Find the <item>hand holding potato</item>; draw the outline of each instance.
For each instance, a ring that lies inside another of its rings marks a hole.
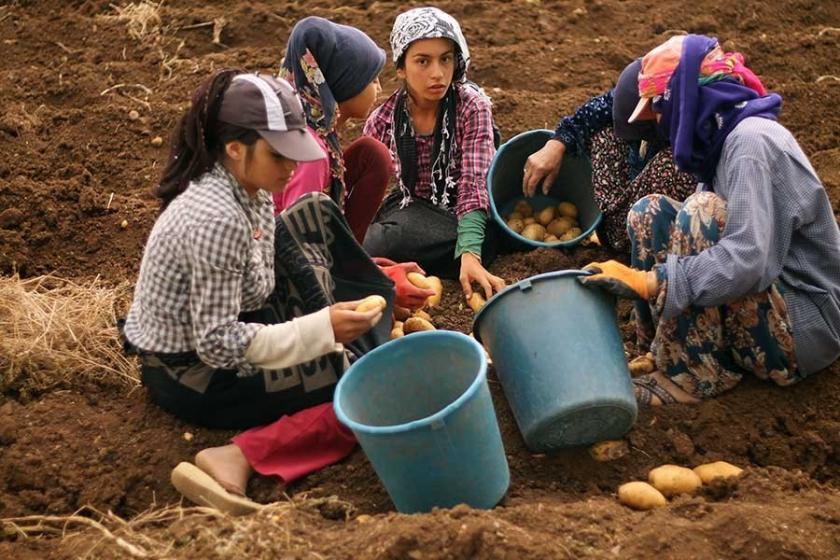
[[[491,274],[484,268],[479,258],[471,253],[464,253],[461,257],[461,268],[459,278],[463,291],[468,301],[473,292],[472,285],[473,282],[478,283],[481,287],[487,299],[491,298],[494,291],[498,292],[505,287],[505,281],[501,278]]]
[[[336,342],[345,344],[353,341],[376,325],[383,316],[382,308],[378,307],[360,312],[355,310],[364,300],[344,302],[337,303],[329,307],[330,318]]]
[[[529,156],[524,167],[524,173],[522,186],[523,194],[527,197],[532,197],[536,192],[538,185],[542,184],[542,192],[547,195],[556,178],[559,173],[566,147],[561,141],[551,139],[541,149]]]

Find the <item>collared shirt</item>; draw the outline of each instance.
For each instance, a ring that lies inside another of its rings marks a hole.
[[[794,335],[797,358],[801,372],[806,375],[828,366],[840,356],[840,231],[826,192],[807,158],[789,131],[773,120],[751,117],[740,122],[726,139],[714,180],[714,192],[727,201],[727,220],[721,239],[717,244],[693,256],[669,255],[664,268],[668,284],[663,317],[672,318],[690,305],[715,306],[767,289],[777,279],[781,279]]]
[[[458,93],[455,130],[456,165],[452,177],[457,184],[457,200],[453,211],[458,218],[474,210],[488,211],[489,197],[486,186],[486,175],[495,153],[493,138],[492,105],[489,99],[472,87],[462,86],[457,88]],[[385,144],[396,159],[396,150],[391,132],[397,97],[395,93],[369,116],[364,128],[364,134],[376,138]],[[429,200],[432,193],[431,170],[431,156],[434,146],[434,135],[416,135],[417,175],[415,195]]]
[[[229,172],[220,164],[189,184],[186,191],[173,200],[156,221],[146,245],[133,301],[125,326],[125,335],[133,345],[145,351],[167,353],[195,351],[203,362],[215,368],[250,370],[244,354],[256,333],[263,325],[238,322],[240,312],[261,308],[274,288],[274,230],[273,203],[269,194],[261,190],[251,198]]]

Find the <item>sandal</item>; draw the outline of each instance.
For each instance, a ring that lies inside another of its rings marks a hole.
[[[197,505],[212,507],[230,515],[235,516],[250,514],[260,510],[263,506],[243,496],[239,496],[227,491],[214,479],[206,473],[191,463],[182,462],[173,469],[171,476],[171,481],[174,487],[185,497]]]
[[[663,387],[653,376],[653,374],[646,374],[632,379],[634,391],[639,407],[644,408],[655,406],[651,401],[654,396],[658,398],[661,405],[672,404],[679,402],[676,398]]]

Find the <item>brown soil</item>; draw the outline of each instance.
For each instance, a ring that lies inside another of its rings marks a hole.
[[[784,390],[750,379],[728,395],[700,405],[643,412],[629,438],[631,454],[612,463],[595,463],[584,450],[569,450],[551,456],[531,455],[524,446],[492,370],[490,380],[512,474],[511,490],[501,506],[489,513],[460,508],[414,516],[398,516],[362,452],[303,481],[289,492],[338,497],[349,505],[342,511],[301,507],[286,528],[308,544],[308,553],[334,557],[435,558],[494,557],[840,558],[840,364],[797,385]],[[387,1],[239,2],[170,0],[161,8],[162,32],[133,40],[105,0],[0,2],[0,248],[0,273],[31,276],[52,271],[75,279],[99,275],[113,284],[136,276],[144,242],[157,212],[150,190],[166,157],[166,146],[153,146],[152,138],[167,136],[193,87],[213,68],[233,66],[275,70],[291,24],[311,13],[361,27],[384,46],[393,18],[405,5]],[[751,57],[751,65],[785,100],[782,122],[794,132],[824,182],[836,212],[840,216],[840,116],[836,113],[840,4],[807,0],[768,3],[749,0],[732,5],[712,1],[651,3],[634,0],[471,2],[457,0],[437,4],[460,19],[473,51],[473,78],[494,97],[497,121],[506,137],[523,130],[548,126],[591,95],[605,91],[625,64],[675,29],[714,34]],[[126,517],[179,500],[168,482],[169,469],[205,446],[219,444],[231,435],[183,425],[149,403],[141,388],[128,393],[113,386],[71,384],[60,390],[27,398],[0,394],[0,516],[70,514],[85,503]],[[719,458],[747,467],[746,476],[735,486],[717,488],[652,513],[636,513],[619,506],[612,494],[621,482],[645,477],[648,468],[667,462],[691,465]],[[492,268],[510,282],[541,272],[577,266],[605,256],[599,248],[565,252],[542,250],[504,256]],[[0,558],[75,557],[86,540],[25,540],[0,534]],[[454,283],[448,283],[443,306],[433,314],[438,327],[470,332],[472,312],[464,306]],[[227,48],[212,45],[210,28],[178,29],[224,15],[229,21],[220,38]],[[200,539],[186,539],[179,557],[223,557]],[[256,480],[250,493],[265,503],[282,497],[270,480]],[[274,526],[255,521],[252,539],[271,539]],[[231,529],[220,520],[202,528],[225,537]],[[629,342],[628,306],[618,309],[623,331]],[[389,68],[383,84],[387,94],[395,83]],[[351,519],[360,513],[374,516],[363,523]]]

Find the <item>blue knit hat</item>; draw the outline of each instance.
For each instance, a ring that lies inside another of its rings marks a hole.
[[[300,21],[294,26],[288,42],[283,67],[294,73],[296,85],[309,81],[300,63],[301,57],[309,50],[319,67],[334,100],[339,103],[350,99],[363,91],[366,86],[376,78],[384,66],[386,59],[385,52],[375,44],[371,38],[360,30],[353,27],[337,24],[320,17],[311,16]]]

